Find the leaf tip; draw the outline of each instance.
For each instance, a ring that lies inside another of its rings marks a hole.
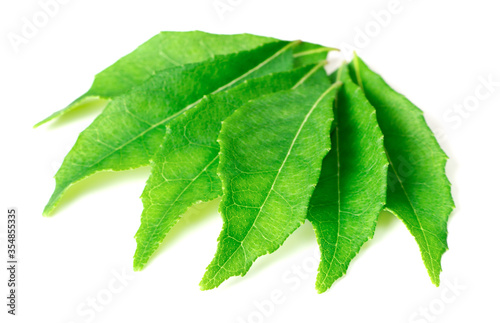
[[[318,294],[322,294],[326,292],[328,290],[322,286],[316,286],[316,290]]]
[[[432,275],[431,278],[432,283],[437,287],[441,286],[440,285],[440,275],[439,273],[436,275]]]
[[[45,211],[42,212],[42,216],[44,217],[48,217],[46,218],[52,217],[52,215],[50,211],[43,210]]]
[[[315,288],[318,294],[322,294],[326,292],[330,287],[331,285],[329,286],[325,283],[323,278],[321,278],[321,274],[322,273],[318,272],[318,276],[316,278]]]
[[[206,279],[206,276],[204,276],[200,282],[199,285],[201,291],[205,291],[210,290],[214,288],[216,287],[212,285],[214,284],[210,284],[210,280]]]
[[[38,127],[42,125],[46,122],[45,119],[39,122],[34,125],[33,124],[33,129],[37,129]]]
[[[42,212],[42,216],[45,217],[51,217],[53,215],[53,211],[55,206],[55,203],[52,202],[52,199],[51,199],[44,208]]]
[[[133,266],[133,270],[136,272],[142,271],[144,269],[145,265],[146,262],[144,261],[142,257],[137,256],[137,252],[136,250],[136,254],[134,257]]]

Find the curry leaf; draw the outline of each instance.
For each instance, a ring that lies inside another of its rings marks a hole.
[[[305,220],[309,201],[320,174],[322,160],[330,148],[329,134],[333,118],[332,105],[339,84],[331,85],[323,71],[323,77],[311,79],[304,84],[298,83],[290,90],[281,92],[258,99],[239,109],[223,123],[222,130],[219,138],[221,147],[219,171],[224,193],[220,207],[224,222],[224,226],[218,240],[218,249],[200,284],[202,289],[213,289],[231,276],[244,275],[258,257],[276,250],[294,230],[298,228]]]
[[[330,288],[333,282],[345,274],[349,264],[366,241],[372,238],[379,214],[385,203],[387,171],[387,161],[383,145],[383,136],[378,126],[374,110],[359,87],[353,83],[348,74],[347,68],[342,67],[337,76],[343,83],[336,102],[336,119],[337,125],[331,135],[332,149],[324,159],[320,179],[311,199],[308,216],[314,227],[321,253],[321,257],[316,284],[317,290],[321,293]]]
[[[451,195],[450,184],[445,173],[445,168],[447,157],[440,147],[432,132],[426,124],[422,111],[402,95],[393,90],[379,75],[370,70],[367,65],[358,57],[356,57],[350,65],[351,72],[365,92],[366,96],[375,108],[379,125],[384,135],[385,148],[390,165],[388,172],[388,187],[386,208],[402,220],[418,243],[422,256],[432,282],[436,285],[440,284],[441,259],[444,252],[448,249],[447,242],[447,223],[449,215],[454,207],[454,203]]]
[[[293,71],[274,74],[250,80],[228,91],[210,95],[197,106],[170,123],[168,133],[161,147],[153,159],[151,174],[149,178],[142,196],[144,207],[142,215],[141,225],[136,235],[137,247],[133,265],[136,270],[141,270],[169,231],[186,211],[188,207],[202,201],[210,201],[222,195],[222,185],[217,174],[217,168],[219,160],[219,145],[217,141],[222,122],[237,109],[252,99],[271,93],[289,89],[301,80],[307,78],[324,64],[318,64],[314,68],[308,67],[297,69]]]
[[[151,174],[141,197],[144,205],[140,227],[136,235],[137,246],[133,269],[142,270],[170,230],[190,206],[222,196],[220,207],[223,223],[215,255],[200,283],[202,289],[213,289],[232,276],[245,275],[259,257],[276,251],[306,219],[312,222],[322,254],[316,284],[319,293],[326,291],[346,270],[365,242],[373,236],[379,213],[384,206],[402,220],[416,238],[432,281],[438,286],[441,269],[440,259],[447,248],[447,219],[454,205],[445,171],[446,157],[426,124],[421,111],[389,86],[357,57],[328,78],[323,68],[328,52],[335,49],[311,43],[292,42],[246,34],[218,35],[195,31],[160,33],[97,75],[91,89],[68,106],[40,123],[49,121],[95,98],[108,99],[108,105],[89,127],[82,132],[57,173],[55,190],[44,210],[45,216],[51,213],[63,194],[73,184],[102,170],[122,170],[151,165]]]
[[[98,171],[107,170],[124,170],[147,165],[161,143],[165,133],[165,126],[172,120],[198,105],[205,95],[226,90],[250,78],[264,75],[271,72],[288,70],[293,67],[291,48],[298,42],[275,42],[252,50],[224,56],[218,56],[209,61],[172,68],[151,78],[128,94],[119,97],[109,103],[104,110],[89,127],[82,132],[74,146],[64,160],[62,165],[56,175],[56,188],[44,211],[46,215],[50,213],[68,187],[74,183]]]
[[[212,34],[199,31],[191,31],[189,32],[162,32],[147,41],[129,54],[123,57],[112,65],[96,75],[91,88],[65,108],[55,113],[38,123],[36,127],[60,116],[81,105],[86,101],[98,98],[105,99],[110,99],[127,93],[135,87],[140,85],[156,74],[168,68],[178,66],[205,61],[213,58],[217,55],[224,55],[254,49],[268,43],[279,42],[274,38],[263,37],[249,34],[221,35]]]

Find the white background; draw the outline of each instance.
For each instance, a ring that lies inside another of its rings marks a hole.
[[[43,9],[35,0],[11,1],[2,0],[0,7],[1,179],[0,205],[1,259],[5,256],[6,208],[18,206],[20,217],[19,248],[19,315],[7,322],[199,322],[279,322],[500,322],[499,302],[500,270],[498,237],[500,228],[499,193],[500,85],[493,86],[491,95],[474,99],[482,78],[500,82],[499,5],[491,0],[459,1],[401,0],[398,12],[382,27],[371,13],[389,9],[391,0],[293,1],[221,0],[233,9],[219,16],[212,0],[152,1],[124,1],[68,0],[33,37],[16,49],[9,40],[9,34],[21,35],[22,25]],[[436,289],[430,282],[413,238],[399,220],[388,214],[382,215],[374,239],[366,245],[350,267],[347,276],[336,283],[328,293],[317,295],[314,288],[317,246],[311,225],[307,223],[289,238],[280,250],[257,261],[246,277],[232,279],[213,291],[201,292],[197,286],[216,249],[216,241],[222,222],[216,211],[217,203],[201,206],[187,214],[171,233],[158,254],[143,272],[132,273],[132,259],[135,248],[134,235],[140,223],[141,203],[139,197],[148,174],[148,168],[114,174],[100,174],[75,186],[66,196],[53,218],[43,218],[41,212],[54,187],[53,175],[79,134],[100,111],[81,112],[35,130],[31,126],[57,109],[62,108],[89,88],[94,75],[161,30],[196,30],[218,33],[246,32],[287,39],[301,39],[335,47],[358,43],[357,52],[391,84],[420,107],[450,158],[447,169],[457,207],[449,222],[449,250],[443,258],[442,286]],[[0,270],[0,304],[6,303],[6,270]],[[91,313],[87,302],[96,296],[106,303]],[[279,304],[269,305],[272,293],[282,294]],[[6,306],[0,305],[0,321],[6,322]],[[114,277],[123,271],[127,277],[125,282],[118,282]],[[367,28],[370,35],[360,44],[360,33]],[[466,103],[472,112],[454,105]],[[302,278],[291,271],[297,268],[304,273]],[[427,319],[418,311],[429,311]],[[263,311],[256,303],[266,305]]]

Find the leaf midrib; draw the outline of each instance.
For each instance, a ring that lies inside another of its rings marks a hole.
[[[337,188],[338,196],[337,194],[338,201],[337,203],[338,207],[337,236],[335,243],[335,249],[334,254],[331,261],[329,262],[329,266],[327,270],[323,279],[319,285],[324,285],[325,281],[329,277],[329,273],[333,264],[334,260],[336,259],[336,255],[338,248],[338,241],[340,237],[340,229],[341,203],[340,180],[340,158],[339,135],[339,128],[337,120],[337,125],[335,129],[336,150],[337,158]],[[344,64],[338,69],[337,80],[338,83],[341,79],[343,71],[344,73],[345,64]],[[339,104],[337,99],[335,105],[337,112],[337,118],[338,116],[338,108]],[[337,260],[339,264],[341,263]]]

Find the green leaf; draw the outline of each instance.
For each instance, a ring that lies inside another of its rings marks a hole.
[[[200,283],[202,289],[214,289],[232,276],[245,275],[259,257],[277,250],[306,219],[312,222],[322,254],[315,288],[322,293],[347,272],[348,266],[365,242],[373,236],[379,213],[384,206],[402,220],[415,237],[432,281],[438,286],[442,256],[447,248],[447,220],[454,206],[445,172],[446,156],[426,124],[421,111],[389,86],[357,57],[328,78],[323,68],[328,52],[335,49],[311,43],[292,42],[246,34],[217,35],[197,31],[160,33],[97,75],[91,89],[68,106],[38,124],[42,124],[97,98],[109,101],[102,113],[81,134],[56,175],[56,187],[44,211],[44,216],[51,213],[66,190],[75,183],[99,171],[122,170],[151,165],[151,174],[141,197],[144,205],[140,227],[136,234],[137,248],[134,258],[134,270],[142,270],[170,230],[190,206],[222,196],[220,208],[224,224],[218,240],[217,250]]]
[[[324,159],[320,179],[311,199],[308,216],[315,230],[321,253],[321,260],[317,276],[316,287],[321,294],[332,286],[333,282],[345,274],[350,262],[357,254],[364,243],[373,236],[379,213],[385,205],[387,177],[387,164],[383,143],[383,137],[376,120],[375,111],[358,86],[353,83],[343,66],[336,76],[343,82],[336,101],[336,119],[337,125],[331,135],[332,149]]]
[[[393,90],[379,75],[370,70],[362,60],[356,57],[350,65],[351,74],[356,78],[359,85],[364,89],[366,97],[376,109],[378,122],[384,135],[385,147],[390,165],[388,172],[388,187],[386,208],[402,220],[416,240],[419,246],[423,260],[433,283],[438,286],[440,282],[441,260],[443,253],[448,249],[447,242],[447,223],[449,215],[454,207],[450,185],[445,173],[445,166],[447,157],[440,147],[432,132],[426,124],[422,111],[402,95]]]
[[[171,121],[199,104],[207,94],[222,92],[248,79],[276,72],[292,69],[292,49],[299,42],[274,42],[252,50],[224,56],[218,56],[208,61],[176,67],[155,75],[142,85],[136,88],[128,94],[119,97],[109,103],[104,110],[88,128],[82,132],[74,146],[65,158],[61,167],[56,175],[56,188],[44,211],[45,215],[49,214],[70,185],[98,171],[107,170],[124,170],[148,165],[161,143],[165,135],[165,126]]]
[[[38,123],[35,127],[39,126],[68,112],[80,106],[86,101],[98,98],[110,99],[126,93],[145,82],[149,78],[166,69],[177,66],[200,62],[211,59],[218,55],[224,55],[254,49],[268,43],[279,42],[277,39],[248,34],[222,35],[212,34],[199,31],[192,31],[188,32],[162,32],[147,41],[136,49],[96,75],[93,83],[90,89],[64,109],[60,110]]]
[[[225,92],[210,95],[197,106],[170,123],[168,133],[161,147],[153,159],[151,173],[142,196],[144,207],[141,219],[141,225],[136,235],[137,247],[134,259],[134,269],[141,271],[167,234],[189,207],[199,202],[212,200],[222,195],[222,185],[217,174],[217,168],[219,164],[219,152],[220,148],[217,140],[221,127],[221,123],[237,109],[249,101],[264,95],[292,88],[298,81],[308,77],[324,64],[313,67],[309,66],[292,71],[273,74],[250,80]]]
[[[323,70],[322,77],[312,78],[302,85],[300,81],[292,90],[276,93],[253,101],[238,110],[224,122],[219,138],[221,147],[219,171],[223,187],[223,196],[220,207],[224,223],[219,239],[218,249],[200,284],[203,290],[215,288],[231,276],[244,275],[258,257],[276,250],[294,230],[298,228],[305,220],[309,201],[320,174],[322,160],[330,148],[329,136],[333,119],[332,104],[339,84],[331,85]]]

